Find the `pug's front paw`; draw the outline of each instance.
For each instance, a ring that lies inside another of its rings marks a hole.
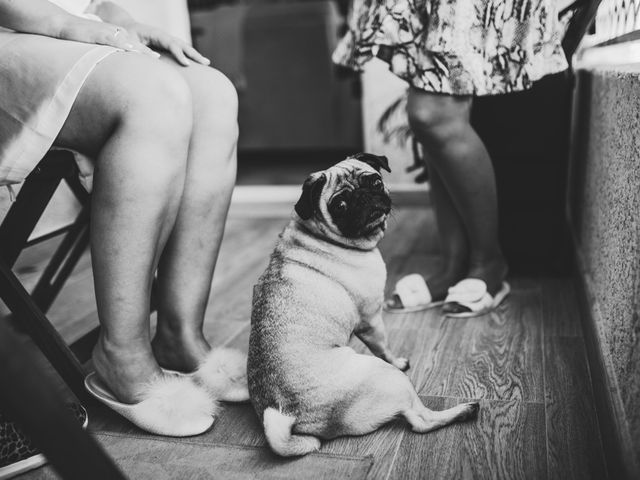
[[[404,358],[396,358],[392,363],[392,365],[402,371],[407,371],[410,367],[410,363],[408,359]]]

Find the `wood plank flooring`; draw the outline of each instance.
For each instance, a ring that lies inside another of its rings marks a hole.
[[[551,479],[606,479],[606,474],[575,294],[570,279],[510,277],[513,292],[506,303],[495,313],[475,319],[444,319],[436,309],[413,314],[385,315],[390,344],[395,353],[409,358],[412,366],[408,374],[428,408],[441,409],[476,398],[482,404],[478,421],[455,425],[424,435],[412,433],[402,421],[396,421],[367,436],[329,440],[303,464],[279,459],[268,453],[261,427],[250,405],[226,405],[211,431],[193,439],[177,440],[147,435],[105,408],[91,409],[90,431],[112,435],[105,447],[115,455],[121,450],[116,436],[124,436],[128,450],[134,452],[123,466],[134,479],[180,478],[179,458],[174,465],[168,459],[162,471],[149,468],[145,455],[150,441],[172,445],[177,441],[184,452],[190,452],[190,442],[197,445],[193,458],[219,464],[229,452],[220,446],[245,449],[233,464],[225,463],[225,475],[203,474],[194,478],[261,478],[256,469],[285,478],[328,478],[328,472],[352,471],[355,479],[365,474],[368,479],[454,479],[458,478]],[[284,216],[234,214],[232,209],[215,277],[204,331],[214,346],[228,345],[247,351],[252,286],[265,267],[277,237],[287,220]],[[405,207],[397,209],[381,248],[389,270],[388,292],[400,275],[413,272],[428,273],[439,266],[435,224],[432,211]],[[72,338],[96,319],[90,276],[90,259],[86,256],[50,315],[66,338]],[[17,268],[25,279],[33,276],[47,251],[40,251],[23,258]],[[53,478],[52,470],[44,468],[23,476],[28,479]],[[355,338],[351,345],[361,353],[367,349]]]

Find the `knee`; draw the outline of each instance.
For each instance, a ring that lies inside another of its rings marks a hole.
[[[428,151],[438,151],[453,146],[461,137],[469,126],[467,118],[429,106],[423,106],[409,105],[407,111],[409,124],[416,137]]]
[[[470,128],[469,119],[471,104],[469,97],[456,97],[441,95],[436,95],[410,90],[407,106],[409,124],[416,137],[429,152],[436,153],[466,145],[464,139]]]
[[[194,135],[201,134],[215,143],[216,155],[211,156],[212,161],[216,163],[210,171],[217,177],[217,181],[228,180],[232,185],[235,180],[236,162],[235,154],[239,131],[238,126],[238,96],[235,88],[230,80],[222,73],[212,68],[202,68],[198,73],[197,83],[193,85],[194,121]]]
[[[178,73],[159,62],[148,63],[146,70],[137,67],[123,76],[127,78],[127,82],[122,88],[124,92],[121,104],[121,124],[127,128],[135,129],[141,140],[147,136],[171,152],[177,155],[186,154],[192,130],[193,112],[191,93],[189,87],[186,82]]]
[[[112,134],[116,138],[130,143],[129,149],[139,153],[130,159],[129,170],[133,178],[144,179],[139,188],[146,190],[152,198],[156,193],[163,192],[167,197],[171,197],[170,193],[178,191],[186,172],[193,117],[191,94],[187,84],[178,73],[156,61],[125,64],[125,70],[119,72],[117,84],[112,91],[112,101],[116,114],[117,122]]]
[[[215,133],[216,137],[221,137],[227,140],[235,146],[238,136],[238,97],[236,89],[230,80],[222,73],[214,69],[208,68],[204,70],[201,80],[202,88],[197,88],[196,93],[200,98],[195,98],[194,101],[196,108],[200,107],[199,116],[204,121],[210,123],[210,127]]]

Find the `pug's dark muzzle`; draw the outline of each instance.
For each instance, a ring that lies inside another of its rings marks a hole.
[[[351,196],[347,211],[340,215],[333,215],[334,222],[344,236],[348,238],[358,238],[370,236],[379,229],[386,230],[386,219],[391,210],[391,200],[389,196],[386,192],[378,190],[372,190],[365,188],[360,188],[355,190]]]

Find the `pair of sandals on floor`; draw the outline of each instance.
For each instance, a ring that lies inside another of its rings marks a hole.
[[[402,278],[397,282],[391,298],[385,302],[384,307],[385,311],[393,313],[403,313],[416,312],[442,306],[444,314],[448,317],[459,318],[468,318],[480,316],[493,311],[501,304],[510,292],[510,285],[506,282],[502,282],[500,289],[493,296],[489,293],[487,285],[483,280],[475,278],[467,278],[462,280],[448,289],[448,294],[444,300],[434,300],[427,284],[423,277],[418,274],[411,274]]]
[[[163,377],[150,381],[144,388],[143,400],[134,404],[127,404],[119,401],[94,371],[85,378],[85,387],[91,395],[141,429],[156,435],[180,437],[198,435],[208,430],[213,424],[219,408],[218,401],[233,402],[243,402],[249,399],[246,374],[246,356],[236,350],[221,348],[212,351],[196,371],[191,373],[163,370]]]

